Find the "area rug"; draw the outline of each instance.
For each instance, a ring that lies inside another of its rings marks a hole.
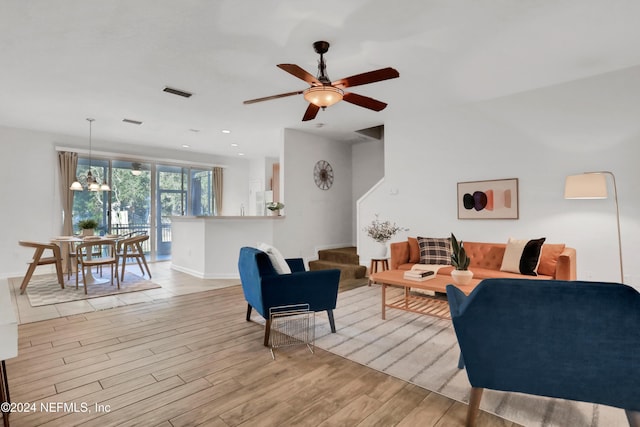
[[[450,321],[434,317],[391,309],[387,309],[387,320],[381,320],[381,289],[379,285],[361,287],[339,293],[337,307],[334,311],[337,333],[331,334],[325,313],[317,313],[315,345],[332,353],[464,403],[468,403],[470,388],[466,372],[457,368],[459,350],[454,330]],[[607,427],[628,425],[624,410],[601,405],[541,397],[516,393],[485,390],[482,398],[481,409],[525,426],[598,426]],[[388,292],[402,292],[398,289],[388,288]]]
[[[125,271],[125,276],[118,290],[115,280],[113,287],[110,283],[110,273],[105,273],[103,279],[107,279],[107,283],[95,284],[90,284],[85,295],[81,279],[77,290],[75,284],[75,276],[72,276],[70,280],[65,281],[65,288],[61,289],[57,281],[57,276],[53,274],[33,276],[27,288],[25,293],[28,297],[31,306],[35,307],[66,302],[134,292],[160,288],[161,286],[149,280],[131,273]]]

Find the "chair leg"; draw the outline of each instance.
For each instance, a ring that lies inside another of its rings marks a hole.
[[[142,277],[143,276],[145,275],[145,272],[141,261],[139,256],[136,256],[136,261],[140,269]]]
[[[146,258],[143,254],[142,257],[141,255],[142,261],[145,267],[149,278],[151,279],[152,276],[151,275],[150,270],[147,263]],[[143,273],[144,275],[144,272]]]
[[[247,304],[246,321],[250,321],[251,311],[252,313],[252,306],[249,304]]]
[[[64,289],[64,280],[62,264],[61,259],[58,259],[56,262],[56,270],[58,278],[59,283],[62,289]]]
[[[472,387],[468,409],[467,414],[465,426],[468,427],[474,427],[475,423],[479,410],[479,408],[483,392],[483,388]]]
[[[27,286],[34,272],[43,253],[45,249],[41,248],[36,248],[33,258],[26,273],[21,285],[20,290],[20,294],[24,294]]]
[[[84,287],[84,292],[86,296],[88,294],[87,287],[86,273],[84,265],[82,267],[82,271]],[[91,267],[89,267],[89,270],[91,270]]]
[[[266,319],[265,327],[264,342],[264,346],[269,346],[269,339],[270,335],[271,321],[270,319]]]
[[[640,412],[636,411],[627,410],[625,411],[629,424],[630,427],[640,427]]]
[[[137,243],[137,249],[144,265],[146,269],[148,275],[150,279],[151,277],[151,275],[150,270],[147,263],[146,258],[143,251],[142,246],[140,243]],[[141,269],[142,271],[142,266]],[[144,276],[144,271],[143,274]]]
[[[127,253],[126,244],[125,247],[123,250],[123,256],[121,257],[122,261],[122,267],[121,276],[121,280],[124,281],[125,270],[126,266]]]
[[[334,320],[333,311],[334,310],[330,309],[326,311],[328,312],[327,313],[332,333],[336,333],[335,321]]]
[[[118,274],[118,265],[117,260],[115,264],[112,264],[112,270],[115,270],[115,275],[117,284],[117,288],[120,289],[120,280]],[[112,271],[112,280],[114,275],[114,274]]]

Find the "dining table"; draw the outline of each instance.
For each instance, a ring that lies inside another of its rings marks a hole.
[[[67,236],[57,236],[50,239],[51,242],[60,245],[64,257],[66,253],[65,265],[68,273],[73,267],[71,262],[72,256],[75,252],[75,245],[80,243],[114,241],[116,242],[124,236],[108,234],[103,236],[96,235],[92,236],[83,236],[79,235]],[[86,274],[86,284],[102,284],[110,281],[110,278],[95,277],[91,269],[90,268]],[[87,259],[91,259],[92,255],[93,255],[91,250],[87,255]],[[68,250],[64,250],[65,244]],[[84,285],[81,281],[78,285]]]

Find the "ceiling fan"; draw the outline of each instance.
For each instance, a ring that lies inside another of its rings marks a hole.
[[[376,111],[382,111],[388,104],[372,98],[344,91],[347,88],[376,82],[399,77],[398,71],[389,67],[347,77],[331,82],[326,71],[326,66],[323,55],[328,51],[330,44],[325,41],[318,41],[313,44],[315,52],[321,56],[318,65],[318,76],[315,77],[297,65],[293,64],[277,64],[278,67],[311,85],[308,89],[244,101],[244,104],[249,104],[296,95],[303,94],[309,105],[301,121],[314,120],[320,108],[324,109],[342,100],[366,108]]]

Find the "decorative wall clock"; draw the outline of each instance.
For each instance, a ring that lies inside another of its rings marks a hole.
[[[314,169],[314,179],[315,183],[320,189],[324,190],[328,190],[332,186],[334,177],[333,174],[333,170],[331,166],[328,162],[324,160],[320,160],[315,164]]]

